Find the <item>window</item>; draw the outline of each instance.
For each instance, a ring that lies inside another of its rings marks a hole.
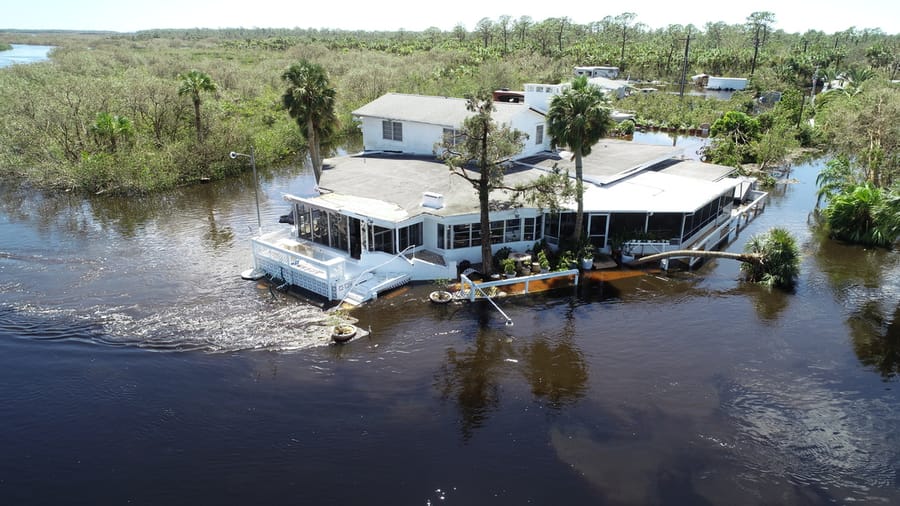
[[[513,242],[521,240],[521,221],[517,218],[515,219],[506,220],[505,242]]]
[[[418,223],[405,227],[399,229],[399,247],[401,252],[410,246],[419,246],[423,245],[423,232],[422,234],[423,227],[422,223]]]
[[[493,244],[504,242],[504,221],[490,221],[491,231],[491,240]]]
[[[446,145],[450,146],[454,146],[458,145],[462,141],[462,137],[461,133],[457,130],[450,128],[443,128],[443,141]]]
[[[537,146],[543,144],[544,126],[545,125],[537,125],[536,130],[535,138]]]
[[[393,254],[395,253],[394,246],[394,230],[375,225],[370,228],[372,235],[370,242],[370,249],[373,251],[380,251]]]
[[[473,223],[471,224],[460,224],[448,226],[450,238],[449,249],[467,248],[481,245],[481,230],[480,223]]]
[[[402,141],[402,123],[388,120],[383,120],[383,138],[387,140]]]
[[[524,218],[524,231],[523,240],[528,241],[534,241],[538,240],[542,237],[543,217],[539,216],[535,218]]]

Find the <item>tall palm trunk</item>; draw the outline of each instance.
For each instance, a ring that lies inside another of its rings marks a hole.
[[[319,142],[316,129],[311,118],[307,120],[307,139],[308,149],[317,184],[318,184],[321,178],[322,170],[322,161]]]
[[[584,207],[583,196],[584,192],[583,177],[583,169],[581,149],[575,149],[575,154],[576,192],[577,208],[574,227],[571,237],[573,241],[579,241],[582,237]]]
[[[201,102],[199,97],[194,97],[193,101],[195,116],[195,126],[198,144],[202,142],[202,134],[201,121],[200,108]]]

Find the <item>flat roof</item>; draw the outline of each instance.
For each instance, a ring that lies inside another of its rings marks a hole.
[[[736,181],[725,179],[714,181],[706,181],[669,174],[662,172],[646,171],[607,187],[587,187],[584,196],[584,208],[591,211],[624,212],[678,213],[693,212],[724,193],[734,189]]]
[[[717,181],[735,173],[737,169],[732,167],[707,163],[696,160],[689,159],[665,168],[659,171],[664,173],[686,177],[708,181]]]
[[[651,166],[666,160],[680,157],[683,153],[683,149],[670,146],[644,144],[615,139],[603,139],[592,147],[591,154],[582,158],[583,180],[599,185],[609,184]],[[563,151],[560,157],[540,161],[538,165],[546,169],[551,169],[556,164],[560,169],[567,170],[574,178],[575,172],[575,163],[570,153]]]
[[[396,223],[424,214],[450,216],[479,213],[479,205],[476,191],[470,183],[451,172],[443,162],[431,157],[416,157],[400,154],[365,153],[327,159],[319,185],[322,195],[315,197],[285,196],[287,200],[304,201],[334,210]],[[716,183],[713,178],[689,177],[677,174],[641,170],[681,153],[680,149],[615,140],[604,140],[593,147],[591,155],[582,158],[585,181],[589,183],[585,196],[585,209],[589,211],[679,211],[690,212],[727,189],[728,182]],[[509,187],[535,179],[557,165],[574,177],[574,161],[557,153],[546,152],[541,155],[516,162],[506,171],[505,182]],[[444,207],[439,209],[421,206],[425,191],[443,196]],[[498,189],[491,194],[492,203],[499,208],[508,206],[510,193]],[[695,161],[674,159],[674,168],[685,162],[693,165]],[[702,164],[720,168],[707,175],[717,175],[723,170],[718,165]],[[478,171],[469,174],[477,178]]]

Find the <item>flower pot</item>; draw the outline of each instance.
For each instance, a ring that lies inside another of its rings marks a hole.
[[[343,343],[348,341],[354,337],[357,333],[357,329],[354,325],[348,324],[340,324],[333,327],[331,336],[334,341],[338,343]]]
[[[581,260],[581,268],[584,270],[589,270],[593,268],[593,258],[585,258]]]
[[[429,298],[433,303],[442,304],[449,303],[452,299],[452,295],[450,292],[442,290],[438,290],[430,293]]]

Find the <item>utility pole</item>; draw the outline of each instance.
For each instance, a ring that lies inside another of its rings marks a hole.
[[[683,99],[684,95],[688,62],[689,49],[691,33],[691,29],[689,25],[687,33],[687,36],[685,40],[685,50],[684,54],[683,67],[681,79],[680,98]]]

